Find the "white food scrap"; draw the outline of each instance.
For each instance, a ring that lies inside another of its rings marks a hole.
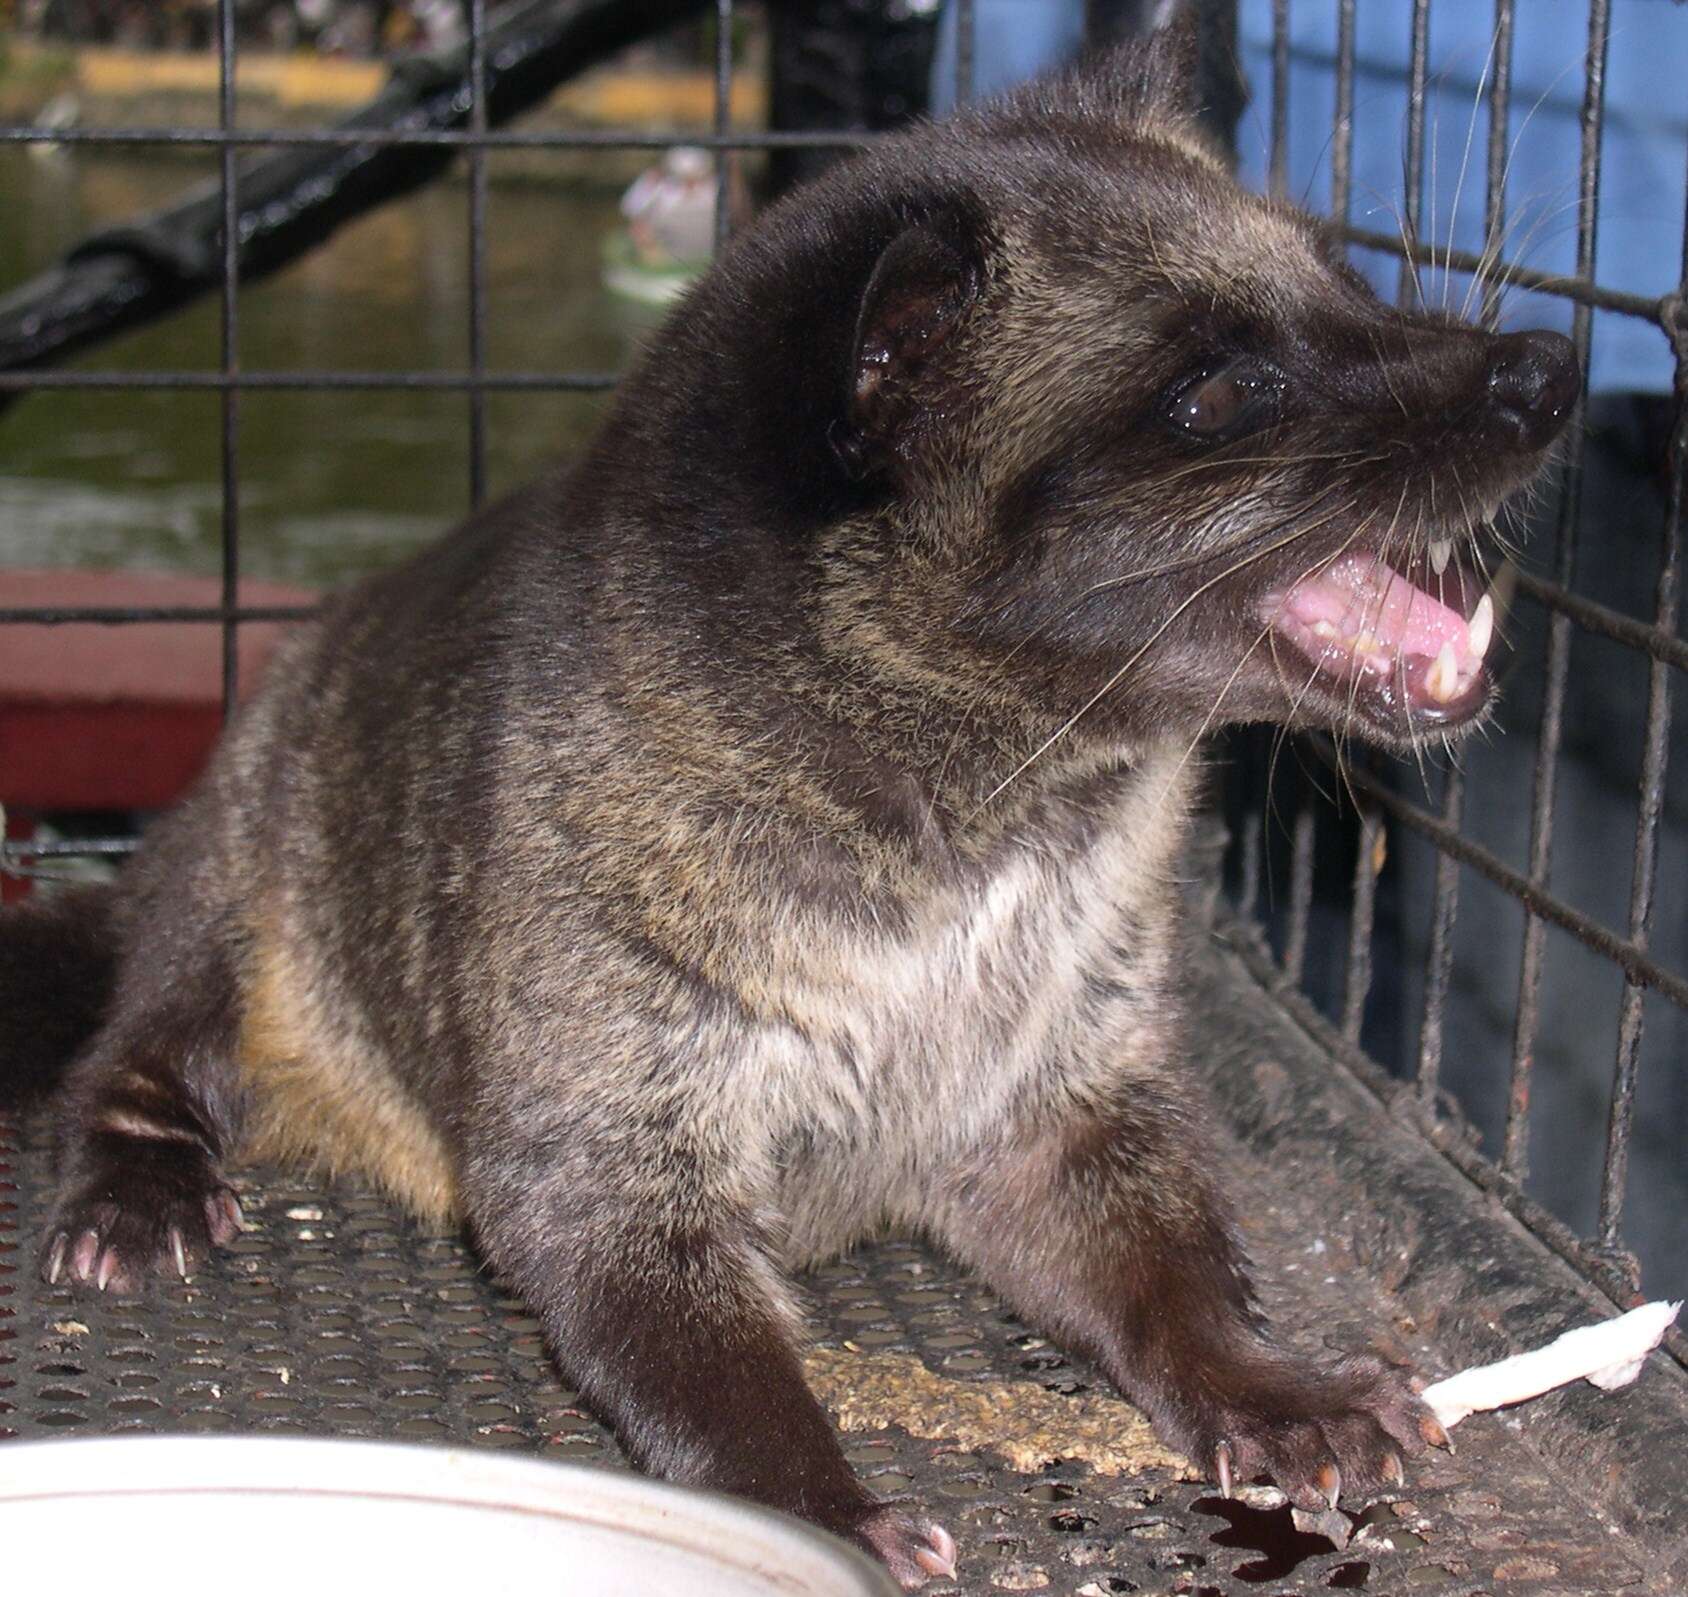
[[[1471,1413],[1495,1409],[1534,1397],[1583,1378],[1607,1391],[1630,1384],[1639,1374],[1647,1354],[1656,1347],[1682,1307],[1680,1302],[1652,1302],[1610,1320],[1574,1329],[1541,1348],[1459,1373],[1426,1389],[1421,1396],[1444,1427],[1451,1427]]]

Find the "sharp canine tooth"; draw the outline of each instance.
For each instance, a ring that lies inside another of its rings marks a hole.
[[[1483,659],[1492,639],[1494,624],[1494,607],[1489,593],[1484,593],[1468,623],[1468,651],[1478,662]]]
[[[1453,697],[1458,685],[1458,670],[1451,644],[1444,642],[1425,680],[1426,688],[1431,697],[1440,703],[1446,703]]]
[[[1429,549],[1430,565],[1438,576],[1444,573],[1451,557],[1452,549],[1452,539],[1432,540]]]

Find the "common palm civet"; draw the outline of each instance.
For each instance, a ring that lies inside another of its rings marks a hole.
[[[364,1173],[427,1218],[459,1217],[493,1269],[529,1303],[565,1373],[645,1470],[788,1509],[871,1550],[908,1586],[953,1568],[954,1541],[913,1506],[878,1502],[856,1479],[801,1371],[791,1272],[887,1227],[922,1229],[1061,1345],[1084,1354],[1221,1484],[1267,1474],[1306,1507],[1382,1489],[1438,1430],[1403,1372],[1367,1354],[1311,1362],[1283,1345],[1257,1309],[1183,1050],[1187,1011],[1177,864],[1198,788],[1202,734],[1227,722],[1334,728],[1402,752],[1473,726],[1490,700],[1493,611],[1476,575],[1479,530],[1542,467],[1580,386],[1569,343],[1546,332],[1501,334],[1381,304],[1316,219],[1243,190],[1195,128],[1181,28],[877,146],[778,204],[731,245],[654,338],[583,461],[484,511],[406,564],[354,587],[290,637],[187,800],[153,826],[117,886],[0,915],[0,1021],[12,1094],[57,1083],[61,1187],[40,1256],[46,1278],[114,1289],[190,1268],[240,1224],[227,1161],[282,1158]]]

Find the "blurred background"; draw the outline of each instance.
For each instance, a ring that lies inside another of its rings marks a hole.
[[[335,584],[386,563],[431,537],[470,500],[461,395],[396,389],[342,393],[253,393],[243,396],[240,502],[243,572],[310,585]],[[8,564],[107,566],[213,573],[219,569],[222,510],[220,399],[216,393],[75,391],[37,394],[6,416],[0,454],[0,555]],[[241,293],[238,360],[247,370],[446,370],[467,365],[470,281],[465,176],[461,162],[441,181],[372,212],[290,267]],[[621,198],[653,158],[647,149],[489,151],[487,169],[485,361],[489,370],[617,371],[660,311],[605,286],[604,250],[624,229]],[[192,0],[0,0],[0,123],[49,119],[82,128],[214,128],[219,115],[215,3]],[[239,5],[236,119],[244,127],[310,128],[338,119],[377,95],[394,61],[413,51],[448,50],[464,40],[468,0],[267,0]],[[0,292],[46,269],[84,236],[147,211],[218,171],[218,151],[205,147],[0,145]],[[539,128],[708,130],[713,124],[711,28],[696,23],[641,46],[562,89],[525,124]],[[497,494],[586,440],[603,397],[554,392],[487,395],[487,486]],[[220,365],[220,307],[209,298],[84,356],[83,367],[203,372]],[[734,52],[733,113],[751,126],[765,116],[767,36],[758,16],[746,14]]]

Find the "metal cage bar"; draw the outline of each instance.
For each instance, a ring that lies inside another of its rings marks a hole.
[[[135,127],[42,129],[34,126],[0,125],[0,144],[167,146],[180,148],[261,147],[275,146],[353,148],[386,146],[509,149],[581,148],[586,149],[664,149],[681,142],[704,147],[845,149],[873,143],[885,135],[867,131],[742,131],[723,136],[699,130],[574,129],[521,132],[506,130],[419,129],[413,130],[312,128],[208,129]]]
[[[239,392],[232,381],[239,369],[239,285],[238,178],[235,147],[225,142],[219,150],[219,176],[222,210],[221,283],[221,374],[226,380],[221,392],[221,602],[224,613],[221,622],[222,713],[225,723],[232,717],[238,698],[238,620],[234,613],[238,604],[240,563],[239,484]],[[217,0],[219,130],[229,134],[236,122],[236,69],[235,0]]]
[[[976,80],[977,22],[975,0],[956,0],[957,30],[954,97],[957,105],[964,105],[974,97]]]
[[[716,0],[715,28],[714,131],[718,137],[725,138],[731,133],[732,42],[734,18],[734,0]],[[718,153],[715,180],[714,242],[717,250],[723,247],[730,233],[731,221],[729,202],[730,180],[729,153],[724,150]]]
[[[1405,169],[1402,208],[1402,245],[1396,301],[1403,306],[1421,298],[1414,247],[1419,244],[1423,199],[1425,156],[1425,107],[1429,38],[1429,0],[1412,0],[1410,31]]]
[[[1311,913],[1319,797],[1315,785],[1309,781],[1304,783],[1300,801],[1295,817],[1290,870],[1289,916],[1283,955],[1284,968],[1293,981],[1303,979]]]
[[[478,141],[468,148],[468,201],[467,206],[469,293],[467,332],[470,382],[467,386],[468,410],[468,496],[471,509],[478,508],[486,498],[486,326],[487,322],[486,225],[488,194],[487,148]],[[486,21],[485,0],[468,0],[469,30],[470,132],[484,137],[488,126],[485,44]]]
[[[1454,933],[1458,914],[1459,863],[1446,853],[1437,854],[1416,1076],[1421,1102],[1434,1106],[1439,1084],[1446,1002],[1453,969]],[[1513,54],[1513,0],[1496,0],[1490,61],[1485,68],[1488,84],[1484,237],[1484,254],[1498,259],[1504,235],[1506,208],[1505,188]],[[1464,776],[1456,765],[1445,773],[1440,814],[1444,824],[1457,832],[1461,828],[1464,794]],[[1499,287],[1485,286],[1480,319],[1487,328],[1499,325]]]
[[[1288,0],[1272,0],[1273,74],[1271,93],[1270,154],[1268,172],[1268,189],[1274,197],[1283,198],[1287,185],[1289,85]]]
[[[1664,661],[1656,657],[1650,662],[1648,694],[1629,915],[1629,941],[1638,948],[1647,948],[1654,906],[1660,817],[1663,803],[1671,721],[1671,680]],[[1600,1199],[1598,1240],[1607,1251],[1618,1251],[1644,1015],[1642,986],[1627,979],[1623,992]],[[1688,209],[1685,205],[1682,264],[1673,332],[1676,359],[1674,385],[1678,406],[1668,458],[1672,466],[1662,538],[1661,560],[1655,600],[1655,626],[1666,632],[1675,625],[1681,589],[1681,549],[1685,464],[1688,459],[1688,330],[1682,325],[1683,308],[1688,302]]]
[[[1352,152],[1354,124],[1355,0],[1338,0],[1337,27],[1337,79],[1331,143],[1331,217],[1344,226],[1350,221]]]
[[[1531,837],[1528,874],[1531,887],[1545,891],[1550,876],[1557,767],[1563,735],[1563,717],[1571,638],[1569,619],[1561,609],[1551,612],[1544,670],[1546,684],[1532,794]],[[1545,921],[1526,904],[1525,938],[1520,970],[1502,1168],[1513,1181],[1523,1182],[1528,1170],[1529,1107],[1546,930]],[[1576,276],[1593,281],[1600,147],[1604,113],[1604,75],[1610,29],[1609,0],[1590,0],[1579,170]],[[1568,591],[1574,569],[1584,450],[1580,404],[1570,431],[1562,483],[1554,565],[1555,583]],[[1574,307],[1571,337],[1581,369],[1587,370],[1593,319],[1586,301]]]
[[[1374,806],[1363,806],[1356,841],[1341,1023],[1342,1035],[1351,1042],[1359,1042],[1366,1001],[1372,982],[1372,948],[1377,883],[1382,867],[1382,852],[1385,842],[1379,813]]]

